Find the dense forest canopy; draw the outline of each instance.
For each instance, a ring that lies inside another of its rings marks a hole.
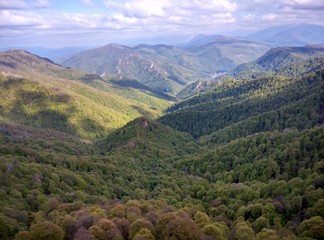
[[[225,78],[211,89],[174,104],[175,98],[159,93],[130,80],[117,84],[118,80],[108,79],[59,66],[25,52],[12,52],[1,55],[0,105],[0,239],[74,239],[78,240],[103,239],[176,239],[181,240],[244,239],[324,239],[324,68],[322,58],[308,58],[274,70],[275,74],[269,73],[252,77],[248,71],[238,77]],[[29,57],[36,63],[27,67]],[[142,45],[141,51],[154,51]],[[163,45],[158,50],[168,52]],[[294,56],[304,54],[299,51]],[[27,61],[20,62],[21,57]]]

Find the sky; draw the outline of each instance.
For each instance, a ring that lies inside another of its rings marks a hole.
[[[324,0],[193,0],[60,0],[0,0],[0,47],[11,47],[15,46],[30,47],[42,47],[57,48],[61,47],[98,46],[110,43],[134,44],[141,42],[155,43],[159,42],[164,43],[182,41],[199,34],[220,34],[232,36],[242,36],[271,26],[298,23],[306,23],[324,25]]]

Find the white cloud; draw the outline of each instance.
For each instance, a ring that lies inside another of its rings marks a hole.
[[[25,34],[45,34],[52,33],[65,35],[61,33],[84,33],[92,36],[99,33],[103,36],[119,36],[128,33],[131,38],[138,34],[148,35],[163,34],[168,35],[206,33],[222,33],[239,31],[237,34],[270,26],[274,24],[278,25],[287,23],[302,22],[315,23],[324,25],[324,0],[246,0],[242,1],[238,0],[117,0],[70,0],[64,13],[64,0],[58,8],[54,8],[59,5],[53,0],[0,0],[0,24],[2,31],[0,35],[10,32]],[[90,10],[83,6],[92,6]],[[72,9],[74,3],[76,9]],[[101,10],[99,6],[105,6]],[[49,8],[45,11],[41,8]],[[82,12],[77,11],[82,8]]]
[[[0,5],[0,9],[5,10],[5,9],[10,10],[11,8],[11,10],[15,9],[16,10],[21,9],[36,8],[34,9],[46,8],[50,7],[50,4],[48,0],[36,0],[27,2],[24,0],[1,0]]]
[[[13,10],[4,10],[0,11],[0,17],[1,21],[0,22],[0,26],[5,27],[15,26],[18,27],[26,26],[41,27],[45,25],[45,23],[42,17],[38,14],[34,12],[30,12]]]
[[[262,17],[263,20],[272,21],[276,19],[277,17],[278,19],[278,15],[273,13],[268,14],[264,15]]]
[[[0,9],[22,9],[28,7],[27,3],[25,1],[21,0],[1,0],[0,3]]]
[[[123,6],[123,10],[125,14],[126,15],[130,17],[140,17],[138,18],[145,17],[160,17],[164,16],[166,12],[165,13],[166,8],[170,7],[172,3],[168,0],[158,0],[154,1],[150,0],[130,0],[132,1],[125,2]]]
[[[280,5],[287,6],[285,7],[290,7],[296,9],[304,9],[319,10],[323,10],[324,8],[324,0],[276,0],[275,2]]]
[[[117,13],[112,15],[112,19],[117,22],[123,24],[133,24],[139,21],[138,20],[138,19],[133,17],[129,17],[125,16],[122,14]]]

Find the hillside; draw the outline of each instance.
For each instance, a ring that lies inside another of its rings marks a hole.
[[[238,124],[243,124],[245,120],[247,124],[244,129],[237,126],[236,130],[241,131],[243,135],[252,134],[259,131],[274,130],[282,130],[286,128],[296,127],[300,129],[322,123],[322,111],[320,107],[322,103],[323,69],[315,73],[303,77],[293,78],[273,77],[263,78],[247,81],[235,81],[231,80],[212,91],[202,94],[179,103],[167,109],[169,113],[159,119],[160,122],[180,131],[189,132],[196,138],[216,132]],[[230,133],[226,138],[231,138],[233,134],[235,135],[234,139],[239,136],[234,133]]]
[[[200,63],[205,66],[209,69],[209,71],[215,74],[224,72],[228,72],[240,64],[249,62],[254,60],[261,56],[265,53],[271,48],[268,46],[254,42],[246,41],[219,35],[214,38],[208,38],[208,40],[202,42],[207,44],[199,45],[195,47],[190,47],[185,49],[198,55]]]
[[[56,239],[60,240],[103,239],[157,239],[201,240],[218,239],[242,240],[273,239],[324,239],[324,211],[324,129],[324,66],[318,50],[303,47],[291,55],[292,47],[286,57],[264,57],[264,66],[286,74],[238,80],[224,75],[222,81],[202,84],[202,88],[212,89],[171,106],[168,96],[138,81],[131,79],[106,79],[95,74],[65,68],[24,51],[13,51],[0,53],[0,159],[0,239]],[[159,54],[161,63],[171,56],[172,49],[165,46],[154,47],[140,46],[138,50],[146,53]],[[163,117],[161,109],[170,106]],[[180,60],[178,55],[174,55],[172,61]],[[279,59],[294,59],[282,61],[281,67]],[[150,119],[160,115],[157,121]]]
[[[312,44],[323,44],[324,32],[324,27],[320,25],[310,24],[293,24],[287,25],[277,26],[261,30],[248,36],[248,38],[254,41],[277,46],[302,46]]]
[[[127,152],[133,156],[139,155],[142,156],[151,156],[156,158],[167,157],[173,157],[180,154],[185,145],[192,140],[189,134],[180,133],[173,130],[172,129],[161,124],[145,118],[138,118],[124,126],[97,143],[98,148],[105,152],[115,151],[120,152]]]
[[[104,77],[119,79],[134,79],[155,90],[160,92],[173,94],[181,88],[181,86],[186,84],[184,79],[172,73],[172,69],[168,71],[160,66],[155,60],[149,58],[142,54],[135,51],[131,48],[124,46],[115,44],[111,44],[104,47],[85,51],[75,55],[64,62],[62,65],[78,69],[91,73],[95,73]],[[173,74],[176,78],[172,79]]]
[[[103,136],[133,119],[142,115],[154,117],[161,113],[162,109],[168,106],[168,102],[158,98],[133,89],[123,91],[123,94],[114,93],[112,87],[96,75],[90,75],[82,72],[66,69],[47,60],[36,56],[24,51],[16,51],[0,52],[1,89],[0,94],[3,100],[1,103],[1,114],[0,118],[5,121],[14,122],[27,125],[45,128],[49,128],[78,135],[83,137],[92,138]]]
[[[87,50],[75,55],[63,62],[63,66],[79,69],[91,73],[95,73],[106,79],[123,80],[135,80],[155,91],[165,94],[174,95],[180,91],[186,85],[191,82],[201,79],[209,79],[221,72],[228,71],[240,64],[254,60],[266,52],[270,48],[261,44],[222,37],[214,39],[213,42],[194,48],[182,49],[171,46],[163,45],[157,45],[153,46],[143,44],[133,48],[115,44],[111,44],[100,48]]]
[[[262,56],[256,60],[252,62],[243,64],[237,67],[230,72],[230,76],[231,75],[238,79],[258,78],[260,77],[277,75],[278,76],[297,77],[318,70],[323,65],[324,49],[323,45],[312,45],[314,46],[296,47],[280,47],[272,49]]]
[[[225,81],[231,79],[243,80],[258,79],[258,78],[275,76],[282,77],[300,77],[319,70],[321,69],[324,63],[324,54],[322,45],[314,45],[316,46],[294,47],[284,47],[274,48],[270,50],[262,56],[254,61],[242,64],[238,66],[226,74],[222,74],[210,80],[199,80],[193,83],[189,84],[177,94],[177,98],[183,99],[191,97],[196,94],[210,91],[220,85]]]
[[[318,231],[317,225],[322,226],[324,222],[322,218],[323,180],[322,162],[323,154],[323,128],[319,126],[302,131],[294,130],[263,132],[242,138],[236,137],[234,141],[207,147],[208,142],[200,147],[186,134],[182,134],[149,119],[139,118],[129,123],[94,145],[81,141],[73,136],[53,131],[3,123],[0,124],[0,147],[1,193],[2,204],[0,208],[1,236],[5,239],[11,239],[15,234],[17,239],[38,238],[42,233],[49,237],[60,236],[70,239],[101,236],[102,228],[105,234],[113,234],[120,239],[148,236],[160,239],[176,236],[180,239],[207,239],[211,238],[236,239],[243,233],[250,239],[263,236],[270,236],[274,239],[302,237],[321,239],[322,233]],[[249,86],[227,84],[218,90],[220,95],[231,95],[237,92],[250,89],[259,89],[270,83],[263,79],[257,83],[251,82]],[[309,78],[298,84],[299,88],[318,83],[314,74],[314,79]],[[288,80],[282,85],[278,82],[274,91],[294,85],[294,80]],[[291,117],[304,123],[303,118],[290,111]],[[240,128],[247,131],[251,128],[247,125]],[[298,95],[298,91],[292,91],[292,95]]]

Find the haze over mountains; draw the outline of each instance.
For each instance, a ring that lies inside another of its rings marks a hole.
[[[324,44],[324,26],[317,25],[313,24],[292,24],[290,25],[285,25],[273,27],[268,28],[249,35],[247,39],[265,44],[277,46],[301,46],[309,44]]]
[[[37,239],[78,240],[109,239],[122,240],[203,240],[222,239],[239,240],[294,239],[299,240],[324,239],[324,45],[313,43],[324,30],[310,25],[300,25],[294,27],[267,29],[258,42],[261,33],[251,35],[250,39],[217,35],[200,35],[179,46],[142,44],[135,46],[112,44],[79,52],[58,63],[23,50],[11,50],[0,53],[0,239],[31,240]],[[307,27],[309,36],[302,38]],[[278,40],[269,42],[276,35]]]
[[[241,63],[253,60],[265,53],[270,48],[260,44],[244,41],[237,40],[221,36],[217,36],[213,41],[205,45],[198,45],[185,50],[170,46],[164,45],[148,46],[150,45],[140,45],[134,48],[113,44],[108,45],[104,47],[86,51],[75,55],[63,62],[64,66],[74,68],[104,76],[117,79],[133,79],[138,81],[151,88],[164,93],[175,94],[183,88],[188,83],[200,79],[209,79],[220,73],[226,72],[232,69]],[[235,54],[232,54],[235,50]]]

